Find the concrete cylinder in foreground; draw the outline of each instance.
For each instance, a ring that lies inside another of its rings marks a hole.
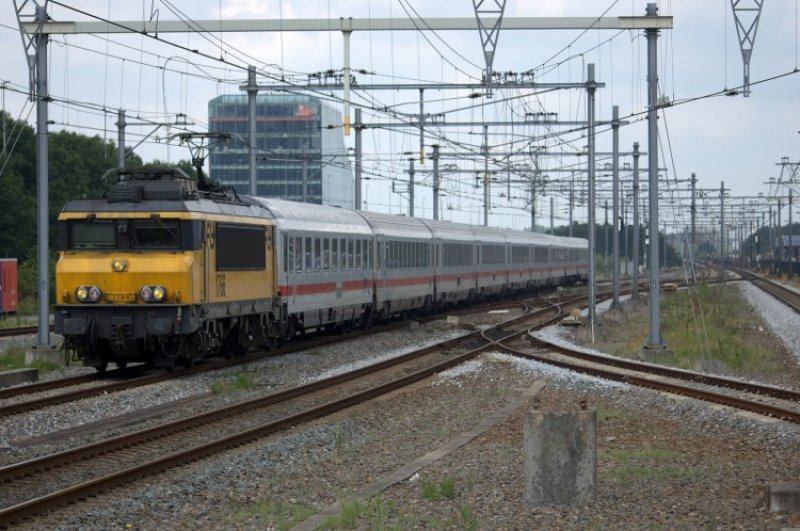
[[[526,500],[535,506],[554,505],[574,505],[586,503],[594,499],[597,491],[596,446],[596,411],[546,412],[531,409],[526,416],[524,436]]]

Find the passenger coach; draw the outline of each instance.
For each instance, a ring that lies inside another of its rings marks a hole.
[[[66,352],[103,371],[110,361],[121,366],[134,361],[169,367],[220,352],[243,353],[250,347],[280,342],[311,329],[344,328],[367,325],[372,321],[536,287],[572,284],[587,277],[587,240],[365,212],[201,189],[195,181],[175,171],[143,170],[125,173],[103,199],[71,201],[60,214],[60,251],[56,271],[55,331],[64,335]]]

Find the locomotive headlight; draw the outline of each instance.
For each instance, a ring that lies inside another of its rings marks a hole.
[[[75,294],[78,301],[83,303],[90,302],[98,302],[102,297],[102,291],[99,287],[95,286],[81,286],[76,289]]]
[[[123,272],[127,270],[128,264],[127,260],[123,259],[114,259],[112,262],[112,267],[113,271],[118,272]]]
[[[140,290],[139,294],[141,299],[145,302],[161,302],[165,300],[167,295],[166,289],[162,286],[143,286]]]
[[[75,294],[78,301],[82,302],[86,302],[88,299],[88,288],[84,287],[80,287],[76,289]]]
[[[164,300],[166,296],[166,291],[164,287],[160,286],[154,286],[152,290],[152,295],[154,301],[160,302]]]
[[[88,297],[91,302],[98,302],[100,299],[102,295],[101,289],[95,286],[93,286],[89,288],[88,293]]]

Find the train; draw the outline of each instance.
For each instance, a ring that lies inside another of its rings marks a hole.
[[[215,355],[242,355],[254,347],[272,347],[308,331],[342,330],[370,325],[373,321],[401,317],[514,292],[586,281],[588,266],[587,240],[469,225],[243,195],[200,183],[179,170],[150,169],[123,172],[102,199],[79,199],[68,202],[58,216],[59,252],[56,268],[55,331],[63,336],[67,359],[104,371],[111,362],[120,368],[137,361],[169,369]]]

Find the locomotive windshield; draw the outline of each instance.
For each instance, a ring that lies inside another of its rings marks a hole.
[[[89,219],[84,221],[75,221],[69,223],[69,240],[71,249],[112,249],[116,248],[115,230],[115,223],[111,220],[97,220]]]
[[[132,223],[132,229],[131,248],[138,249],[180,249],[179,230],[179,225],[177,220],[164,220],[156,219],[154,220],[134,220]]]
[[[181,224],[179,220],[163,220],[158,218],[144,219],[98,219],[90,217],[84,220],[69,220],[66,224],[66,237],[65,248],[73,250],[96,250],[129,249],[152,250],[178,250],[182,248],[181,231]]]

